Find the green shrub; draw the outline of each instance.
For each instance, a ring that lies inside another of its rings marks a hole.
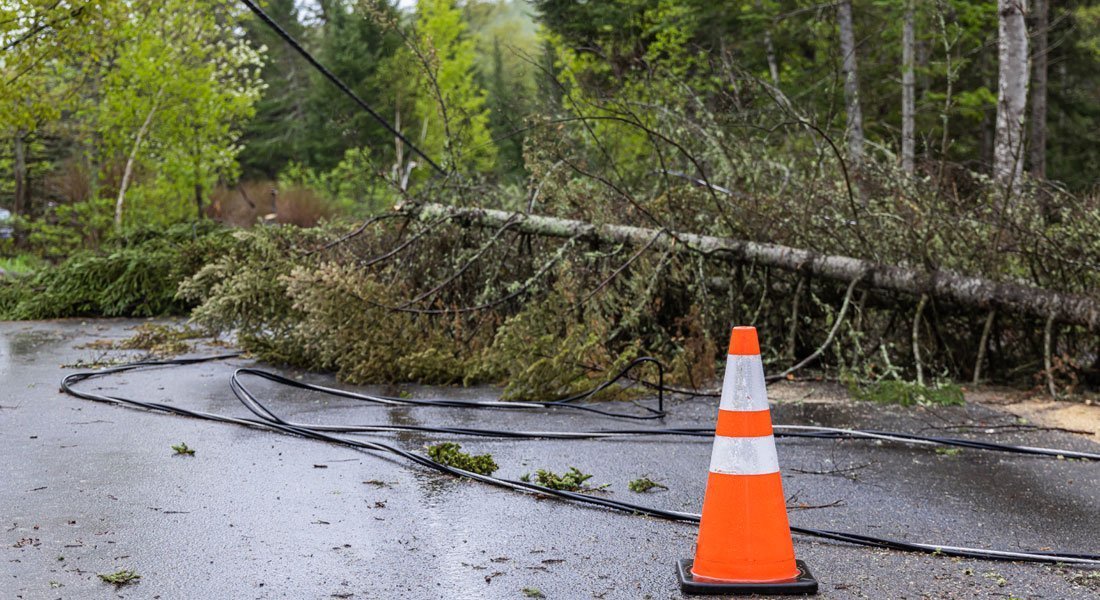
[[[376,174],[380,168],[371,160],[369,148],[353,148],[346,151],[342,160],[330,171],[319,171],[295,162],[289,163],[279,175],[282,190],[280,196],[289,192],[301,193],[305,191],[318,194],[325,203],[342,213],[358,217],[383,212],[389,209],[399,197],[392,188],[381,182]]]
[[[0,274],[9,275],[22,275],[30,273],[44,266],[44,262],[36,256],[31,254],[20,254],[13,256],[0,258]]]
[[[20,248],[26,252],[50,261],[62,260],[79,251],[97,248],[109,237],[113,227],[113,202],[109,199],[96,199],[89,201],[61,204],[50,208],[39,218],[31,219],[17,215],[12,218],[16,238],[20,241]]]
[[[14,307],[18,305],[23,298],[25,293],[24,282],[8,277],[0,278],[0,318],[9,319]]]
[[[859,400],[872,401],[883,404],[894,404],[903,406],[920,405],[962,405],[965,401],[963,391],[959,386],[946,383],[930,387],[924,386],[916,383],[893,380],[885,380],[864,386],[850,385],[849,389],[853,397]]]

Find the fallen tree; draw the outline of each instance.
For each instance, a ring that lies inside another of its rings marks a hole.
[[[489,209],[456,207],[434,203],[398,205],[396,210],[410,217],[431,220],[445,219],[463,226],[499,228],[508,225],[514,231],[540,236],[575,239],[600,244],[624,244],[647,245],[653,249],[701,253],[714,259],[738,263],[751,263],[846,283],[858,281],[871,288],[941,299],[961,305],[982,309],[997,309],[1038,317],[1045,320],[1095,328],[1100,321],[1100,298],[1050,290],[1013,282],[1002,282],[942,270],[930,271],[893,265],[884,265],[853,257],[819,254],[809,250],[778,245],[649,228],[609,224],[594,224],[576,220]]]

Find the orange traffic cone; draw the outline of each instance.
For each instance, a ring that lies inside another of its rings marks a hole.
[[[694,562],[685,559],[678,563],[681,588],[686,594],[815,594],[818,586],[805,564],[795,559],[774,440],[756,329],[752,327],[734,327],[732,332]]]

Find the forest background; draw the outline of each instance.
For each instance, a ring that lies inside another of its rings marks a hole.
[[[646,354],[661,358],[674,385],[700,389],[715,377],[729,323],[754,323],[761,331],[770,371],[794,376],[793,365],[816,366],[820,375],[911,401],[956,397],[954,383],[993,380],[1062,396],[1100,386],[1100,284],[1100,2],[1036,0],[796,0],[448,1],[268,0],[261,8],[402,135],[396,137],[240,3],[228,0],[10,0],[0,5],[0,204],[12,213],[0,232],[0,314],[7,318],[186,314],[203,330],[234,331],[243,347],[265,359],[336,372],[347,381],[503,382],[508,397],[567,396]],[[543,215],[599,226],[632,225],[649,232],[631,238],[539,220]],[[942,274],[976,277],[986,286],[970,296],[943,283]],[[771,260],[752,243],[805,250],[800,260]],[[707,250],[683,237],[686,232],[730,241],[725,250]],[[846,273],[822,265],[829,256],[861,260]],[[508,210],[502,218],[440,209]]]

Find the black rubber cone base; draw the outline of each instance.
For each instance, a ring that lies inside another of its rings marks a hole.
[[[791,595],[806,594],[816,594],[818,590],[818,584],[803,561],[796,559],[796,565],[799,571],[798,576],[791,580],[779,582],[724,582],[696,580],[691,573],[693,561],[689,559],[678,561],[677,568],[682,591],[687,594],[706,595],[730,595],[775,594]]]

